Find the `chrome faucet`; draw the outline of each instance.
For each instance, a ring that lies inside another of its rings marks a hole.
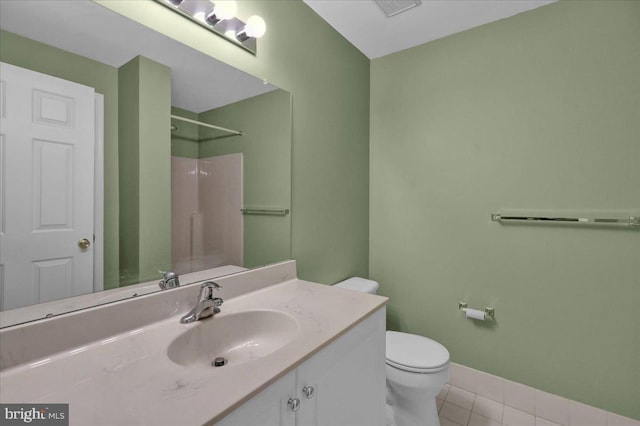
[[[188,313],[180,319],[180,323],[189,323],[213,316],[220,312],[220,307],[223,303],[223,298],[213,297],[213,290],[219,290],[223,287],[212,281],[207,281],[202,284],[200,288],[200,293],[197,300],[196,306]]]
[[[180,286],[179,278],[178,274],[172,271],[167,271],[165,272],[161,271],[157,271],[163,275],[163,279],[159,283],[159,287],[164,290],[165,289],[174,288]]]

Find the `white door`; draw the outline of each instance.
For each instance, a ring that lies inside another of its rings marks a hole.
[[[94,89],[71,82],[6,64],[0,64],[0,203],[0,309],[5,310],[87,293],[93,291],[93,239],[94,137]],[[90,246],[80,243],[85,238]]]

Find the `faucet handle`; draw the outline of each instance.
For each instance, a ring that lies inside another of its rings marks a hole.
[[[166,271],[158,270],[158,273],[162,274],[164,279],[167,280],[174,278],[178,276],[175,272],[171,271]]]
[[[200,299],[200,300],[207,299],[214,299],[213,296],[213,290],[214,290],[218,291],[222,289],[222,286],[212,281],[207,281],[201,284]]]
[[[159,283],[160,288],[164,290],[165,289],[179,287],[180,285],[179,278],[178,274],[172,271],[164,271],[158,270],[159,273],[163,275],[163,279]]]
[[[217,283],[213,281],[207,281],[201,284],[201,288],[209,287],[214,289],[219,290],[223,288],[222,286],[221,286]]]

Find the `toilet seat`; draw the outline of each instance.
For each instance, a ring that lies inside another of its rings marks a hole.
[[[422,336],[406,333],[391,331],[386,331],[386,363],[390,366],[404,371],[416,373],[436,373],[449,367],[449,352],[443,345],[431,339]]]
[[[435,368],[427,369],[421,368],[417,368],[396,363],[393,362],[387,359],[386,364],[391,367],[395,368],[399,370],[411,373],[425,374],[436,373],[444,370],[448,368],[449,366],[448,362],[441,366]]]

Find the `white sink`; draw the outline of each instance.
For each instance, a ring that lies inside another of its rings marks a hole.
[[[169,345],[167,352],[168,357],[177,364],[188,367],[197,366],[212,368],[212,362],[215,358],[222,357],[226,359],[226,365],[232,366],[258,359],[268,355],[283,347],[293,339],[298,334],[299,326],[298,321],[288,313],[272,310],[251,310],[235,313],[226,314],[222,313],[210,318],[199,321],[188,330],[176,337]]]

